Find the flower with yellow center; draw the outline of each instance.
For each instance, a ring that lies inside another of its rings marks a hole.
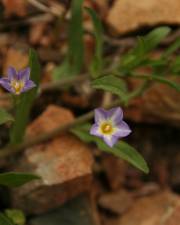
[[[95,109],[95,124],[91,127],[90,134],[97,136],[101,138],[105,141],[105,143],[111,147],[118,141],[118,139],[126,136],[130,134],[132,132],[131,131],[128,125],[124,120],[123,122],[123,112],[121,108],[120,107],[116,107],[109,110],[105,110],[101,108]]]
[[[9,67],[8,70],[8,77],[6,78],[1,78],[0,81],[0,85],[1,85],[7,90],[12,93],[16,95],[18,95],[29,90],[30,89],[36,86],[34,82],[31,80],[30,79],[30,68],[27,68],[23,70],[21,70],[17,72],[13,67]]]

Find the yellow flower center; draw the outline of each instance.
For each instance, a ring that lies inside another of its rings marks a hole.
[[[17,95],[21,93],[22,89],[23,89],[25,84],[23,83],[25,82],[21,81],[13,80],[11,83],[12,88],[16,91],[15,92]]]
[[[102,124],[101,127],[101,132],[104,134],[111,134],[113,132],[113,128],[112,124],[111,124],[107,122],[106,122]]]

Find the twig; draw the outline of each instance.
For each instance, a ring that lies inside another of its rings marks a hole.
[[[44,14],[45,13],[41,14],[27,18],[24,18],[20,20],[15,20],[8,22],[6,22],[6,21],[0,24],[0,30],[2,30],[8,27],[9,28],[14,26],[18,27],[16,26],[21,26],[25,24],[31,24],[41,22],[50,22],[55,18],[52,16],[53,15],[48,13]]]
[[[80,124],[93,118],[94,112],[95,111],[91,111],[77,118],[72,122],[67,123],[58,127],[51,131],[40,135],[34,138],[30,139],[24,139],[26,140],[22,143],[18,145],[14,146],[8,146],[3,149],[0,150],[0,158],[5,158],[7,157],[15,154],[22,151],[22,150],[26,148],[31,147],[42,142],[44,142],[56,137],[63,132],[68,130]],[[119,105],[120,101],[119,100],[115,102],[108,107],[113,107]]]
[[[42,142],[47,141],[55,137],[56,137],[63,132],[68,130],[76,126],[77,125],[82,123],[92,118],[93,116],[93,111],[90,111],[90,112],[79,117],[74,121],[69,123],[67,123],[64,125],[62,125],[51,131],[40,135],[32,139],[27,139],[21,144],[16,146],[12,146],[6,147],[0,151],[0,158],[4,158],[10,156],[19,152],[28,147],[31,147]]]
[[[89,76],[85,74],[83,75],[75,76],[68,78],[66,78],[56,81],[44,84],[40,87],[40,92],[49,91],[47,90],[62,89],[60,88],[64,87],[64,85],[73,84],[81,82],[86,80],[90,77]]]
[[[59,7],[49,7],[45,5],[39,1],[35,0],[28,0],[29,3],[40,10],[44,12],[49,13],[57,17],[61,16],[63,13],[61,12],[63,11],[57,8]]]
[[[64,86],[65,85],[73,84],[81,82],[86,80],[90,77],[86,74],[84,74],[82,75],[65,78],[57,81],[49,82],[51,83],[42,84],[39,89],[40,90],[39,92],[40,94],[44,92],[44,91],[57,90],[62,89]],[[9,100],[11,98],[11,94],[7,93],[7,94],[0,95],[0,100]]]

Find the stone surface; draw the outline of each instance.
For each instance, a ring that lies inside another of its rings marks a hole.
[[[143,94],[143,96],[137,98],[132,101],[130,106],[127,110],[126,113],[126,117],[132,119],[133,121],[140,122],[148,122],[163,123],[167,124],[168,123],[171,125],[180,126],[180,105],[176,103],[180,100],[180,95],[178,91],[164,84],[156,83]],[[131,80],[130,85],[133,89],[138,87],[141,83],[141,81],[135,80]],[[176,78],[175,82],[179,83],[180,82],[179,78]]]
[[[66,203],[64,206],[59,207],[56,209],[52,211],[34,218],[30,220],[30,225],[95,225],[94,219],[93,218],[91,204],[87,196],[79,196]]]
[[[180,1],[178,0],[158,0],[160,1],[154,0],[141,0],[137,1],[131,0],[115,0],[113,6],[109,12],[109,14],[106,19],[108,24],[119,34],[122,34],[133,31],[138,28],[146,26],[151,26],[163,24],[175,25],[179,25],[180,23]]]
[[[99,205],[103,208],[117,214],[122,214],[127,211],[128,208],[133,205],[133,200],[132,195],[128,192],[122,189],[117,192],[115,192],[104,194],[99,198]]]
[[[125,181],[126,177],[127,170],[127,166],[128,166],[126,162],[121,159],[118,158],[112,155],[108,154],[103,154],[102,157],[102,163],[103,169],[105,172],[107,177],[108,183],[111,189],[115,191],[115,190],[119,190],[123,185]],[[118,177],[117,175],[118,173]]]
[[[24,155],[20,160],[17,166],[15,166],[15,170],[27,172],[31,172],[38,175],[42,178],[41,181],[35,181],[14,190],[12,195],[13,199],[13,206],[22,209],[28,213],[41,213],[58,206],[75,196],[81,193],[89,190],[91,182],[91,172],[92,162],[93,162],[89,147],[83,143],[71,134],[63,134],[58,137],[48,142],[36,146],[25,151]],[[69,110],[55,106],[49,106],[44,113],[37,118],[27,129],[27,137],[29,138],[37,135],[40,133],[47,132],[55,128],[61,124],[63,124],[73,120],[74,118],[72,114]]]
[[[141,198],[135,202],[133,207],[125,214],[122,217],[116,224],[117,225],[178,225],[179,223],[180,216],[179,212],[180,202],[180,197],[168,191],[163,191],[165,192],[158,193],[152,196]]]
[[[8,48],[7,53],[6,51],[6,56],[5,56],[3,64],[3,74],[7,74],[7,68],[10,66],[12,66],[16,68],[16,70],[19,70],[27,66],[28,64],[28,56],[27,51],[26,53],[23,49],[15,48],[10,48],[12,47]]]

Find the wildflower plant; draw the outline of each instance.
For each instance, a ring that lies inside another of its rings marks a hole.
[[[30,110],[33,102],[37,95],[37,91],[39,84],[40,76],[39,65],[37,55],[35,51],[31,49],[29,56],[29,67],[19,71],[16,71],[16,69],[10,66],[8,69],[7,77],[0,78],[0,84],[3,88],[7,90],[12,98],[13,99],[12,114],[8,112],[4,109],[0,109],[0,124],[4,124],[4,123],[8,122],[12,123],[12,127],[10,129],[10,136],[8,145],[4,148],[10,149],[12,151],[15,146],[19,144],[23,141],[26,125],[28,121],[29,117]],[[30,181],[36,179],[40,178],[36,175],[27,173],[7,172],[0,174],[0,185],[4,185],[10,187],[15,187],[20,186]],[[4,215],[0,213],[0,223],[3,221],[5,225],[6,223],[2,220],[6,219]],[[1,153],[7,152],[2,150]]]
[[[89,113],[82,115],[66,125],[61,125],[55,130],[42,134],[31,140],[24,140],[25,129],[28,121],[31,107],[36,98],[40,80],[40,67],[38,61],[36,52],[31,49],[29,59],[29,67],[16,72],[15,68],[9,67],[7,77],[0,78],[0,85],[8,91],[13,96],[14,102],[13,115],[5,110],[0,108],[0,124],[11,122],[9,143],[0,153],[0,158],[9,156],[16,153],[27,147],[38,144],[51,138],[66,130],[70,131],[84,142],[93,143],[104,152],[112,154],[125,160],[145,173],[150,172],[146,162],[137,150],[123,140],[134,130],[123,120],[123,108],[128,106],[131,100],[142,95],[155,83],[162,83],[180,92],[180,85],[166,75],[172,74],[174,78],[180,75],[180,57],[175,55],[180,46],[180,37],[156,59],[151,59],[151,53],[172,30],[167,26],[156,28],[143,37],[137,39],[136,45],[128,52],[120,56],[118,60],[112,60],[112,58],[104,58],[104,38],[103,27],[99,18],[93,9],[89,8],[83,8],[83,0],[73,0],[71,6],[71,17],[69,26],[68,45],[68,51],[62,63],[56,67],[53,73],[53,77],[55,85],[74,85],[74,81],[78,81],[83,78],[90,81],[91,87],[94,91],[100,90],[103,95],[110,92],[113,97],[111,103],[105,107],[101,102],[101,108],[98,104]],[[90,16],[94,29],[92,35],[95,41],[94,55],[90,64],[86,69],[84,65],[84,47],[83,36],[85,32],[83,28],[83,10]],[[9,172],[0,174],[0,184],[12,187],[18,186],[37,178],[35,175]],[[133,90],[128,89],[128,78],[143,80],[138,87]],[[146,74],[138,72],[140,68],[148,66],[150,73]],[[79,75],[83,69],[88,73],[88,77]],[[0,214],[0,223],[5,224],[4,215]],[[94,117],[94,124],[92,120]]]

